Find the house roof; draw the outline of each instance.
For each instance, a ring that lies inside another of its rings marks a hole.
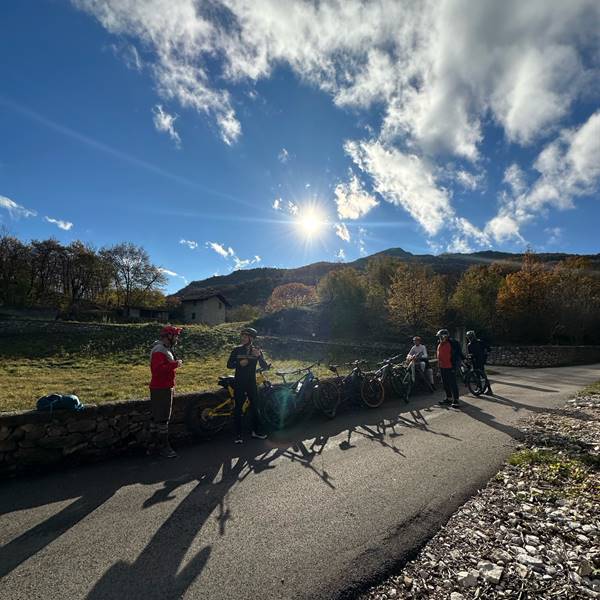
[[[195,300],[204,301],[209,299],[213,297],[217,297],[220,301],[228,307],[231,307],[231,305],[227,299],[220,293],[214,290],[208,290],[198,290],[187,294],[181,298],[181,302],[193,301]]]

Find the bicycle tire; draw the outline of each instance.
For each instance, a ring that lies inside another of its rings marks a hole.
[[[315,391],[314,400],[315,406],[324,414],[331,419],[335,417],[340,401],[341,396],[339,386],[331,381],[319,381]]]
[[[408,369],[402,367],[398,367],[393,371],[391,379],[391,386],[394,393],[397,397],[407,402],[409,401],[410,392],[412,391],[412,378]]]
[[[469,390],[474,396],[481,396],[487,387],[485,377],[480,371],[474,370],[468,373],[466,377],[466,384]]]
[[[360,389],[360,397],[363,404],[369,408],[376,408],[382,405],[385,398],[385,389],[380,379],[373,374],[365,374]]]
[[[281,386],[271,388],[264,393],[262,397],[260,410],[263,421],[273,429],[282,429],[290,425],[296,416],[296,401],[294,392],[289,386]]]
[[[185,421],[188,429],[195,433],[216,433],[222,430],[227,423],[230,417],[223,415],[211,415],[210,411],[216,406],[223,403],[223,399],[215,394],[207,394],[202,397],[202,405],[198,402],[190,402],[187,407],[185,413]],[[231,409],[233,412],[233,400],[231,400]]]

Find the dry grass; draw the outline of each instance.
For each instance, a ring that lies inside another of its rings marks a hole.
[[[0,365],[0,380],[3,392],[0,401],[0,411],[25,410],[35,408],[36,399],[51,392],[76,394],[84,404],[97,404],[105,402],[147,398],[150,375],[149,364],[140,362],[125,362],[121,357],[106,356],[101,358],[61,357],[50,359],[3,359]],[[202,391],[215,389],[218,375],[228,374],[225,364],[229,353],[222,353],[217,355],[200,357],[189,357],[177,375],[177,392],[181,393]],[[301,360],[289,360],[283,361],[273,360],[272,381],[280,381],[273,371],[298,368],[307,364]],[[322,368],[316,372],[326,373],[326,369]]]

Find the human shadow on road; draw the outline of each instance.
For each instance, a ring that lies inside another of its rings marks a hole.
[[[182,524],[183,514],[199,503],[201,497],[208,499],[190,521],[167,558],[165,571],[174,589],[182,590],[200,573],[210,554],[210,547],[204,548],[180,574],[176,574],[186,550],[210,514],[215,511],[220,533],[224,536],[231,513],[227,505],[227,495],[233,486],[249,476],[257,476],[276,467],[277,460],[285,459],[312,472],[330,489],[335,489],[334,477],[326,466],[323,451],[332,437],[348,431],[348,442],[338,444],[342,450],[356,447],[350,441],[353,435],[366,437],[402,457],[400,449],[386,439],[387,432],[394,428],[418,428],[431,434],[440,435],[429,427],[417,408],[410,413],[402,412],[404,405],[388,404],[378,410],[364,410],[346,413],[334,421],[326,421],[316,418],[285,431],[275,432],[267,442],[251,442],[241,448],[233,446],[230,440],[215,440],[207,456],[205,444],[183,452],[178,460],[168,461],[129,456],[99,464],[76,467],[57,473],[15,480],[5,484],[0,499],[0,515],[61,502],[70,503],[0,547],[0,577],[4,576],[64,534],[111,499],[122,488],[133,485],[158,486],[140,506],[141,510],[177,500],[177,489],[195,484],[194,488],[162,526],[135,563],[128,565],[119,563],[110,569],[94,588],[92,598],[99,598],[117,583],[125,586],[125,579],[131,579],[131,593],[136,595],[143,586],[142,571],[154,568],[159,546]],[[216,485],[217,474],[222,473]],[[201,490],[210,489],[208,495]]]
[[[496,385],[503,385],[520,388],[534,390],[532,391],[537,391],[551,393],[555,393],[560,391],[552,388],[545,388],[529,385],[523,384],[519,384],[512,382],[502,381],[495,379],[490,379],[490,382]]]

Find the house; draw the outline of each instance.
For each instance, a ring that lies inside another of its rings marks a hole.
[[[130,306],[131,307],[124,308],[122,312],[124,317],[127,319],[137,320],[146,322],[150,321],[167,322],[169,321],[169,310],[166,308],[148,308],[144,307]]]
[[[183,319],[185,323],[200,323],[210,325],[214,325],[224,323],[226,319],[226,309],[232,307],[222,294],[213,290],[200,290],[191,293],[181,298],[181,302],[183,311]]]

